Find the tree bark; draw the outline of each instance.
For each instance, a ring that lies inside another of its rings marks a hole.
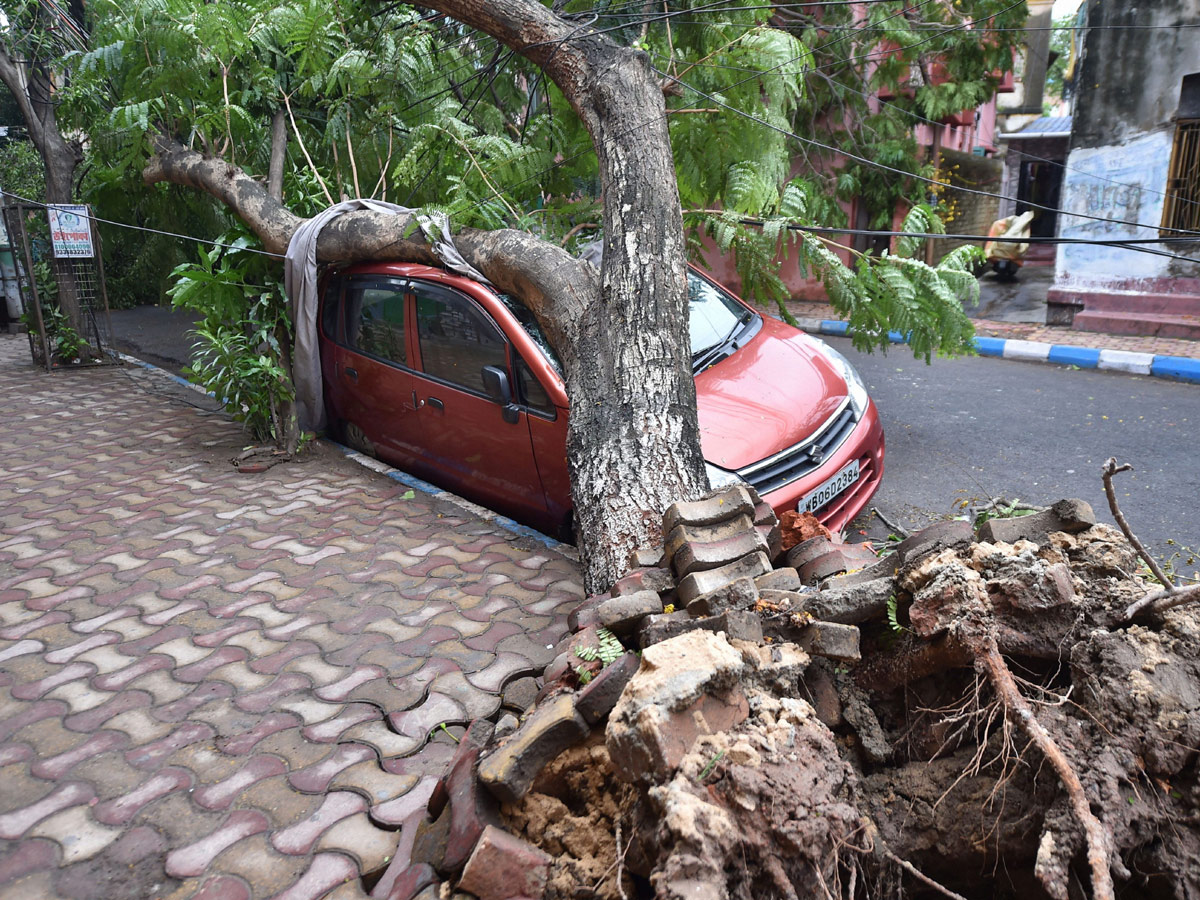
[[[50,74],[43,64],[36,60],[26,64],[15,60],[4,47],[0,47],[0,79],[12,95],[20,110],[31,140],[43,160],[46,188],[46,202],[50,204],[68,204],[74,200],[74,174],[83,156],[79,142],[67,142],[58,128]],[[74,329],[82,336],[84,331],[75,276],[70,260],[52,260],[58,287],[58,303]]]
[[[286,114],[283,109],[277,109],[272,118],[271,150],[268,174],[268,194],[277,201],[283,202],[283,185],[284,167],[287,143],[287,123]]]
[[[570,404],[568,451],[579,543],[588,591],[603,591],[626,571],[631,550],[661,543],[661,514],[671,502],[697,496],[708,487],[700,447],[689,347],[685,252],[679,200],[661,90],[644,55],[560,18],[534,0],[441,0],[425,4],[493,36],[543,67],[587,126],[598,155],[604,202],[604,255],[601,271],[522,231],[465,231],[455,237],[462,256],[501,289],[523,297],[562,359]],[[223,200],[257,232],[269,250],[283,252],[299,221],[253,179],[227,163],[162,140],[144,175],[146,182],[168,181],[200,188]],[[316,252],[321,262],[384,259],[437,263],[427,243],[404,235],[408,222],[399,218],[358,211],[336,219],[321,235]]]

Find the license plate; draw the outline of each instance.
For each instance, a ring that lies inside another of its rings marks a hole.
[[[854,460],[844,467],[814,490],[804,496],[797,505],[797,511],[801,513],[812,512],[823,506],[858,480],[860,473],[860,465],[858,460]]]

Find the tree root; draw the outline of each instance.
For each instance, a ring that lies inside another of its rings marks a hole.
[[[928,887],[953,900],[967,900],[963,896],[947,888],[924,874],[911,863],[897,855],[889,849],[884,848],[883,855]]]
[[[1116,473],[1134,470],[1131,464],[1117,464],[1115,457],[1110,457],[1105,463],[1102,469],[1102,477],[1105,491],[1111,511],[1120,529],[1141,558],[1167,592],[1174,593],[1176,588],[1173,582],[1149,553],[1134,533],[1119,507],[1111,479]]]
[[[987,676],[1006,708],[1014,714],[1024,730],[1054,768],[1068,795],[1071,807],[1085,834],[1092,877],[1094,900],[1113,900],[1114,894],[1109,849],[1112,843],[1111,834],[1093,813],[1078,776],[1074,769],[1045,727],[1038,721],[1028,703],[1020,692],[1012,674],[992,638],[970,641],[978,665]]]
[[[1133,603],[1126,609],[1122,623],[1127,624],[1144,612],[1162,613],[1170,609],[1187,603],[1200,601],[1200,583],[1183,589],[1166,589],[1146,595]]]

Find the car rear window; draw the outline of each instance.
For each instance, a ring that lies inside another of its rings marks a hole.
[[[349,346],[366,354],[403,365],[407,364],[405,333],[405,297],[403,286],[351,281],[345,290],[345,317],[346,339]]]

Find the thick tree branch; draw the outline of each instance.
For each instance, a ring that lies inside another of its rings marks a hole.
[[[40,151],[44,142],[44,128],[35,111],[29,95],[26,71],[12,59],[4,47],[0,47],[0,79],[5,85],[14,99],[26,124],[31,139]]]
[[[585,298],[595,290],[595,270],[553,245],[527,233],[511,230],[485,231],[467,229],[455,237],[455,243],[468,262],[486,275],[499,289],[520,296],[540,320],[555,348],[568,352]],[[143,178],[147,184],[164,182],[188,186],[211,194],[227,204],[259,237],[268,251],[282,255],[302,220],[273,198],[263,185],[239,168],[223,160],[205,156],[166,139],[156,141],[157,152],[144,169]],[[319,263],[342,263],[372,260],[399,260],[436,265],[442,264],[409,216],[397,216],[361,210],[335,219],[324,229],[316,247]]]
[[[281,108],[276,110],[272,117],[271,152],[269,164],[267,185],[269,195],[276,200],[282,202],[283,177],[287,143],[287,120],[285,111]]]

